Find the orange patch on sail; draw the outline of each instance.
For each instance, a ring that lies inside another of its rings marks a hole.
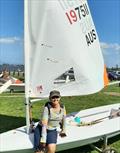
[[[109,82],[107,73],[105,64],[104,66],[104,77],[103,75],[104,79],[104,86],[107,86]]]

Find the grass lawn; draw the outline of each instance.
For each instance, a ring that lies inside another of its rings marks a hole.
[[[12,129],[25,125],[25,116],[24,93],[11,93],[13,94],[8,93],[4,93],[0,95],[0,133],[4,132],[8,130]],[[89,108],[99,106],[111,104],[116,103],[120,103],[120,86],[119,88],[118,84],[116,85],[109,86],[100,92],[95,94],[85,96],[69,97],[62,97],[62,102],[65,104],[67,112],[68,113],[74,112]],[[38,121],[39,120],[42,109],[46,101],[44,101],[34,102],[32,111],[33,113],[33,119],[34,121]],[[60,152],[61,153],[97,153],[89,148],[89,146],[84,146],[82,147],[76,148]],[[120,135],[108,140],[109,145],[115,147],[118,151],[118,153],[120,153]],[[107,92],[117,92],[119,95],[109,95],[104,93]],[[101,146],[101,144],[99,142],[97,145]]]

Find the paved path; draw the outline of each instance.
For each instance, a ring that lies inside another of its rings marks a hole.
[[[25,97],[25,95],[0,95],[0,98],[3,97],[1,98],[6,97],[12,97],[10,98],[14,97],[18,97],[17,98],[21,97]]]
[[[120,96],[120,93],[116,92],[104,92],[104,94],[115,96]]]

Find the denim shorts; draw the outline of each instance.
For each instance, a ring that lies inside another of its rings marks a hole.
[[[45,143],[49,144],[53,143],[56,144],[57,142],[57,130],[56,129],[54,130],[47,130],[47,142]]]

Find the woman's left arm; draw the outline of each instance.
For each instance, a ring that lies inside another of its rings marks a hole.
[[[62,125],[62,131],[60,133],[61,138],[62,137],[66,136],[66,112],[65,105],[63,109],[65,109],[63,111],[65,112],[63,112]]]

